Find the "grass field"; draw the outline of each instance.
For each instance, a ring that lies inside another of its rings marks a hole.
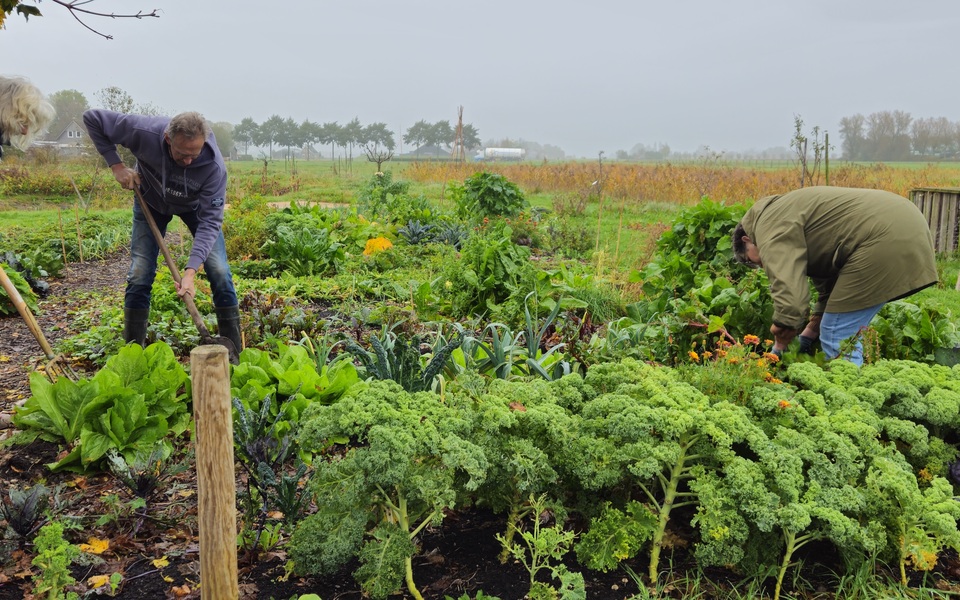
[[[448,189],[479,170],[498,171],[521,187],[532,207],[551,211],[573,225],[587,230],[592,241],[592,258],[597,273],[616,280],[625,278],[649,259],[657,238],[679,208],[694,203],[704,196],[728,202],[749,202],[768,193],[780,193],[797,185],[797,170],[787,161],[719,161],[708,164],[702,161],[687,164],[580,161],[567,163],[503,163],[389,162],[383,166],[393,173],[393,179],[410,182],[410,196],[424,198],[442,212],[454,210]],[[0,235],[47,228],[68,230],[86,215],[118,209],[127,210],[132,199],[115,184],[108,170],[98,168],[91,160],[40,165],[6,161],[0,171]],[[351,161],[311,160],[236,161],[229,163],[228,203],[235,204],[248,199],[266,203],[315,202],[353,205],[359,189],[376,172],[376,165],[361,155]],[[886,189],[905,195],[917,187],[960,187],[960,162],[875,164],[838,162],[830,163],[832,184]],[[958,268],[957,259],[943,258],[944,279],[952,290]]]

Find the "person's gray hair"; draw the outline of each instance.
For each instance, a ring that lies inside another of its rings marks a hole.
[[[204,117],[199,112],[184,112],[173,117],[167,125],[164,132],[172,139],[177,136],[181,136],[187,139],[194,139],[198,137],[205,139],[209,137],[212,131],[211,127]]]
[[[24,151],[36,137],[44,133],[57,114],[55,109],[38,88],[23,77],[15,76],[0,76],[0,142],[8,143]],[[25,126],[27,130],[26,134],[20,133]]]

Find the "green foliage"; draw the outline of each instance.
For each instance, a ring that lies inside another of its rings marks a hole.
[[[724,330],[737,338],[768,329],[773,309],[765,275],[762,270],[751,270],[734,262],[730,233],[744,212],[743,206],[727,206],[704,198],[701,203],[680,212],[671,228],[658,240],[656,255],[635,277],[643,283],[644,298],[626,308],[628,315],[639,330],[636,334],[647,341],[654,359],[673,364],[689,349],[706,341],[712,335]]]
[[[32,373],[30,379],[32,396],[14,414],[13,423],[24,432],[19,434],[20,441],[30,441],[38,438],[67,445],[64,456],[47,467],[55,471],[62,469],[81,471],[96,468],[110,449],[115,450],[131,462],[140,452],[151,451],[158,442],[169,443],[164,440],[168,432],[179,434],[185,430],[189,421],[184,390],[188,377],[168,346],[158,342],[144,349],[134,343],[126,346],[108,360],[106,366],[89,379],[81,378],[77,383],[62,377],[52,384],[38,373]]]
[[[264,258],[262,248],[268,237],[267,216],[272,212],[264,198],[257,196],[248,196],[232,204],[229,210],[225,212],[223,231],[227,252],[232,262],[231,267],[242,266],[246,260]]]
[[[80,554],[79,549],[65,539],[63,525],[58,522],[52,522],[43,526],[34,542],[36,547],[36,555],[31,563],[40,569],[39,574],[33,576],[34,586],[33,593],[35,597],[56,600],[62,599],[73,600],[79,598],[75,592],[64,592],[65,587],[75,583],[69,569],[70,565]]]
[[[510,553],[522,564],[529,574],[530,590],[528,597],[534,600],[562,599],[567,600],[587,600],[582,574],[569,572],[564,565],[553,565],[550,561],[560,561],[571,548],[575,535],[573,531],[564,530],[562,524],[558,523],[546,528],[541,521],[547,505],[547,499],[544,494],[538,498],[530,497],[532,529],[525,529],[520,532],[521,543],[510,544],[504,537],[498,534],[497,538],[504,544],[509,546]],[[546,572],[561,582],[559,590],[537,579],[537,575],[542,572]]]
[[[409,190],[410,184],[404,181],[393,181],[392,171],[376,172],[360,188],[357,193],[357,211],[370,220],[377,220],[392,219],[394,208],[405,200]],[[394,218],[393,222],[404,222]]]
[[[411,560],[415,546],[409,543],[428,523],[438,524],[446,511],[456,506],[459,486],[472,491],[482,482],[487,468],[486,459],[479,447],[463,438],[460,411],[427,392],[407,393],[393,381],[377,381],[354,387],[334,405],[313,404],[304,416],[300,443],[311,452],[327,447],[332,440],[350,440],[344,452],[315,461],[311,488],[315,495],[318,512],[306,518],[291,539],[290,553],[299,572],[331,572],[359,554],[364,565],[357,575],[363,584],[375,586],[368,593],[396,590],[402,582],[395,567],[398,556],[403,553],[407,587],[416,598],[419,594],[413,581]],[[360,553],[365,531],[378,540]],[[397,543],[396,535],[407,535],[407,543]]]
[[[421,337],[415,334],[407,337],[386,330],[381,337],[371,335],[370,342],[373,352],[366,351],[354,340],[345,340],[345,349],[359,359],[367,376],[377,380],[392,380],[400,384],[403,389],[410,392],[417,392],[431,389],[436,378],[450,359],[453,351],[461,346],[464,336],[459,331],[449,340],[436,348],[431,358],[425,364],[421,354]],[[438,345],[442,339],[438,337]]]
[[[411,220],[405,226],[398,229],[397,233],[408,245],[417,245],[432,242],[435,237],[435,226],[422,223],[416,220]]]
[[[270,540],[279,536],[280,522],[270,527],[267,522],[272,512],[277,511],[283,514],[283,525],[292,528],[300,519],[309,501],[309,495],[300,485],[307,472],[307,465],[298,459],[291,473],[287,468],[290,457],[296,447],[294,433],[284,421],[283,411],[272,411],[271,396],[266,396],[257,412],[247,407],[236,397],[233,401],[236,416],[234,428],[234,442],[237,458],[246,474],[246,489],[241,501],[244,519],[244,531],[241,535],[241,546],[252,552],[270,548],[276,544]],[[281,435],[277,433],[278,425],[287,431]]]
[[[459,260],[449,263],[445,270],[445,280],[451,282],[448,291],[454,316],[464,316],[483,313],[493,309],[512,295],[517,293],[522,298],[531,290],[534,270],[529,261],[530,249],[510,242],[511,229],[503,223],[492,225],[489,230],[471,237],[463,244]]]
[[[543,248],[548,251],[572,259],[587,257],[594,248],[594,239],[590,231],[585,227],[569,219],[553,217],[545,221],[542,234]]]
[[[268,237],[261,250],[280,268],[297,276],[321,275],[337,271],[345,257],[343,244],[334,240],[331,233],[335,217],[319,208],[300,208],[292,202],[290,208],[268,214],[266,218]]]
[[[941,310],[931,304],[918,304],[904,299],[886,304],[871,323],[871,327],[877,331],[877,343],[882,357],[894,359],[917,360],[932,362],[937,348],[952,348],[960,344],[953,316],[949,311]]]
[[[38,312],[37,296],[27,281],[20,273],[8,266],[8,264],[4,263],[0,265],[11,281],[27,307],[33,313]],[[5,290],[0,289],[0,316],[19,314],[11,299],[10,299]]]
[[[590,569],[605,571],[618,567],[622,561],[638,555],[643,545],[654,535],[658,521],[657,516],[642,504],[636,501],[629,501],[626,507],[626,511],[622,511],[607,504],[599,516],[593,519],[588,530],[576,545],[576,550],[579,561]]]
[[[485,172],[478,172],[465,180],[462,186],[454,183],[450,184],[450,194],[457,207],[458,214],[465,219],[478,221],[486,218],[507,217],[514,217],[521,213],[529,204],[520,188],[501,174]]]

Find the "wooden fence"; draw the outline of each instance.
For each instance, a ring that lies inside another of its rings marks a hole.
[[[927,221],[934,239],[934,245],[936,253],[952,253],[957,251],[960,234],[958,230],[958,215],[960,215],[960,188],[917,188],[910,191],[910,198],[923,214]]]

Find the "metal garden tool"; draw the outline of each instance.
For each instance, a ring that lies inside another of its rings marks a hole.
[[[1,266],[0,269],[0,284],[38,342],[48,361],[44,369],[45,373],[50,380],[54,382],[57,378],[64,377],[76,382],[79,378],[67,360],[62,354],[55,354],[51,346],[44,336],[34,316],[13,283]]]
[[[222,336],[212,336],[204,323],[193,298],[189,293],[182,297],[189,313],[201,337],[201,342],[205,345],[223,345],[228,351],[231,363],[236,364],[239,360],[239,354],[238,350],[230,339]],[[151,210],[139,190],[135,186],[134,190],[142,211],[159,247],[174,280],[179,287],[182,279],[178,268],[170,253],[163,237],[152,215]]]

